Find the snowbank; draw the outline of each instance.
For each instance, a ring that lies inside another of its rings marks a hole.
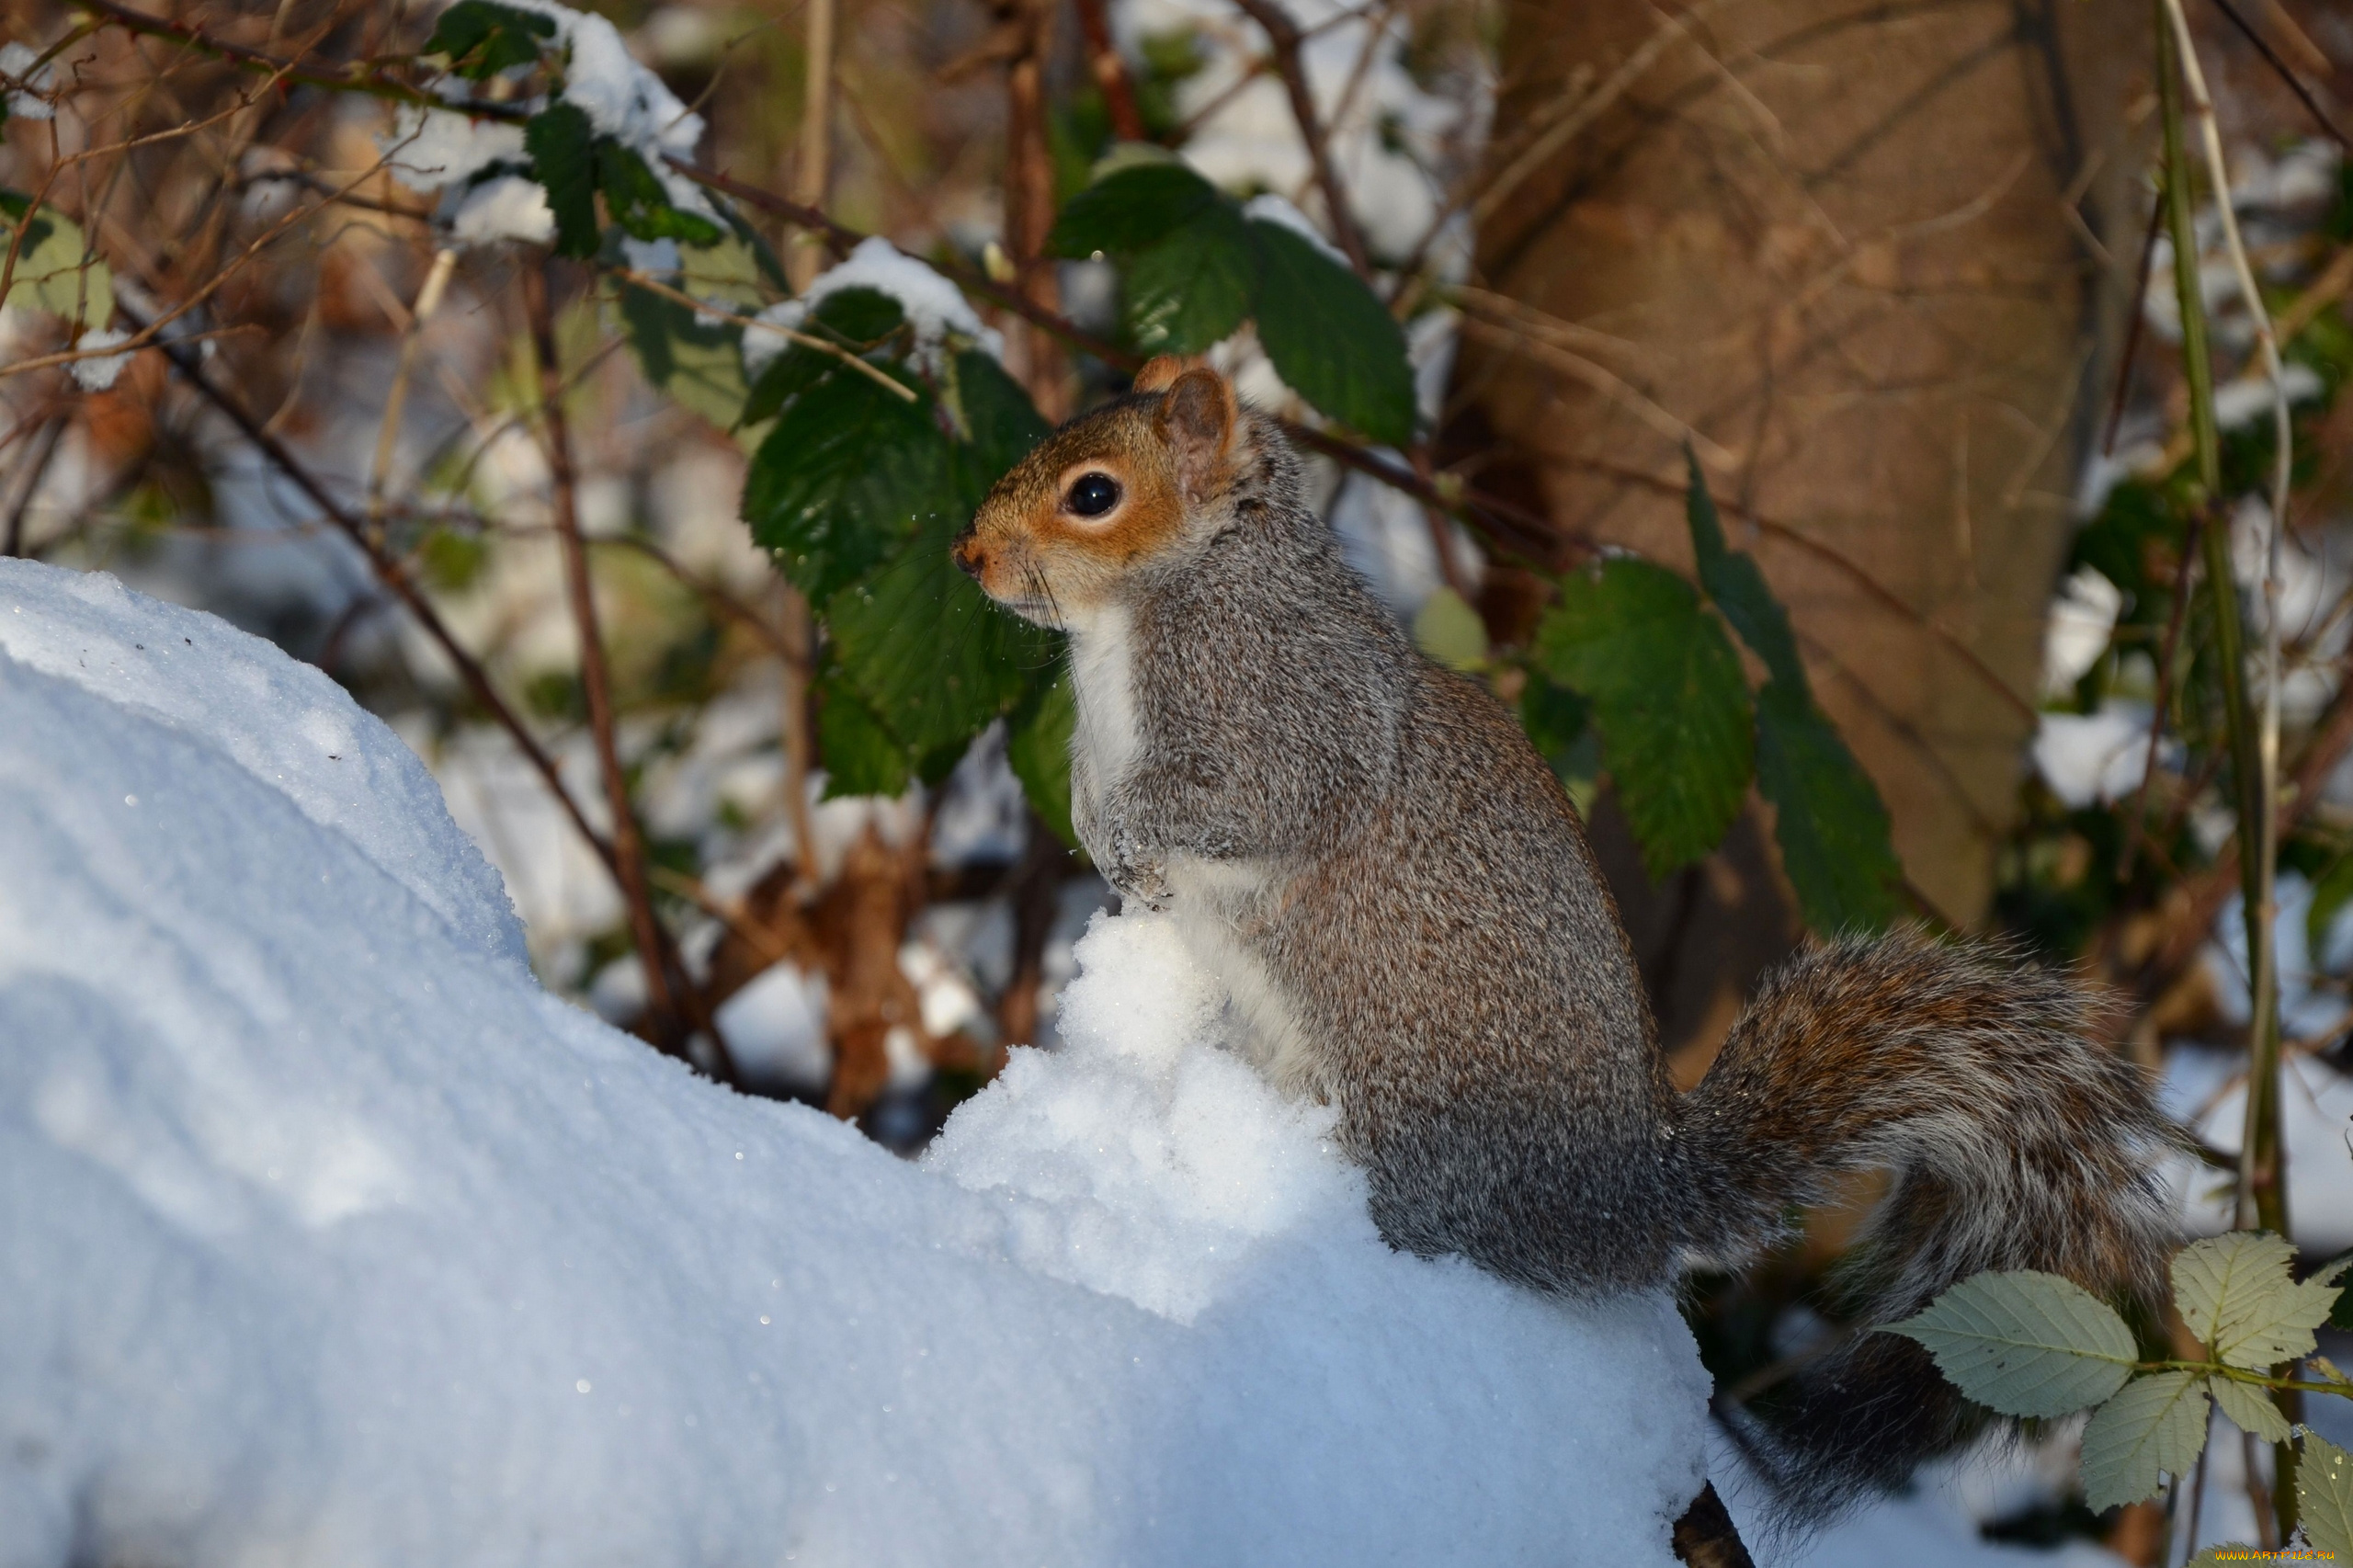
[[[51,568],[0,562],[0,1563],[756,1563],[1670,1562],[1665,1527],[1700,1481],[1704,1380],[1687,1333],[1663,1299],[1574,1312],[1450,1263],[1419,1263],[1382,1248],[1317,1113],[1282,1103],[1216,1045],[1220,999],[1154,919],[1104,921],[1084,942],[1057,1056],[1029,1053],[957,1116],[928,1162],[906,1165],[812,1110],[722,1092],[537,988],[498,881],[449,822],[421,766],[325,679],[220,623]]]

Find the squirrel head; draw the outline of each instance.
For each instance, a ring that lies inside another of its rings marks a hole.
[[[1040,625],[1068,628],[1113,597],[1126,574],[1214,532],[1233,477],[1245,464],[1251,439],[1230,385],[1216,370],[1164,357],[1144,365],[1130,393],[1061,427],[997,483],[952,548],[955,561],[995,601]]]

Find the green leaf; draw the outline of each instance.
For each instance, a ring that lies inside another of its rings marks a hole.
[[[2224,1364],[2260,1370],[2308,1355],[2317,1346],[2313,1330],[2327,1318],[2339,1292],[2334,1281],[2347,1265],[2344,1261],[2298,1285],[2290,1272],[2295,1248],[2279,1237],[2268,1233],[2234,1232],[2192,1243],[2175,1256],[2171,1269],[2177,1304],[2189,1330]]]
[[[2124,1384],[2137,1358],[2131,1329],[2114,1311],[2072,1281],[2037,1270],[1980,1273],[1948,1290],[1919,1314],[1882,1330],[1914,1339],[1928,1350],[1946,1377],[1970,1399],[2007,1415],[2047,1417],[2066,1415],[2106,1400]]]
[[[1130,255],[1154,244],[1189,222],[1203,210],[1225,200],[1209,182],[1179,162],[1155,161],[1126,166],[1103,176],[1064,206],[1049,235],[1046,248],[1051,255],[1076,259],[1101,253]]]
[[[673,203],[666,188],[637,153],[610,137],[597,137],[594,144],[597,182],[604,193],[611,219],[631,236],[643,242],[666,238],[697,247],[717,244],[726,234],[720,225],[706,217],[681,210]]]
[[[879,344],[905,324],[904,307],[895,296],[871,287],[855,286],[835,290],[819,300],[810,312],[811,331],[835,339],[846,347],[864,349]]]
[[[971,446],[970,456],[984,489],[1017,464],[1051,432],[1027,392],[991,355],[982,350],[966,348],[950,360],[953,392]]]
[[[1489,652],[1485,628],[1476,610],[1450,587],[1441,586],[1432,592],[1414,619],[1412,632],[1417,646],[1434,661],[1461,672],[1479,669],[1486,664]]]
[[[943,507],[922,518],[904,547],[878,569],[825,601],[826,617],[842,672],[878,716],[919,757],[966,742],[1010,710],[1034,678],[1051,665],[1054,649],[1050,634],[995,607],[953,563],[949,545],[969,515],[968,507]]]
[[[2333,1555],[2337,1563],[2353,1562],[2353,1455],[2307,1429],[2302,1440],[2302,1461],[2296,1471],[2301,1522],[2312,1547]]]
[[[1784,865],[1809,927],[1824,936],[1885,930],[1898,917],[1902,869],[1892,845],[1889,817],[1873,782],[1805,691],[1775,677],[1758,696],[1756,772],[1760,792],[1776,806],[1775,832]]]
[[[1695,457],[1687,446],[1687,517],[1699,580],[1712,602],[1769,671],[1757,702],[1757,778],[1760,792],[1776,806],[1776,837],[1808,926],[1824,936],[1884,930],[1898,916],[1902,869],[1892,845],[1889,816],[1872,781],[1814,702],[1788,616],[1749,554],[1728,549],[1714,502]]]
[[[509,68],[537,63],[540,54],[540,40],[554,38],[556,29],[552,17],[483,0],[460,0],[442,12],[421,54],[448,56],[457,75],[481,81]]]
[[[1221,198],[1162,241],[1135,254],[1122,269],[1125,320],[1138,347],[1147,354],[1199,354],[1234,331],[1252,311],[1259,270],[1259,254],[1234,204]]]
[[[1255,218],[1247,222],[1261,258],[1256,313],[1259,339],[1284,381],[1322,412],[1379,441],[1403,446],[1412,439],[1415,416],[1414,379],[1401,326],[1360,278],[1302,235],[1279,223]]]
[[[1059,669],[1051,682],[1037,682],[1009,718],[1006,743],[1008,763],[1022,785],[1032,808],[1068,848],[1079,848],[1071,812],[1070,752],[1076,709],[1067,671]]]
[[[895,798],[905,791],[912,775],[906,749],[835,672],[830,672],[815,685],[819,701],[817,725],[819,751],[826,775],[822,799],[873,795]]]
[[[2317,964],[2326,949],[2329,932],[2338,913],[2353,896],[2353,854],[2339,857],[2325,870],[2314,884],[2306,918],[2307,950]]]
[[[2243,1430],[2269,1444],[2286,1441],[2290,1435],[2290,1426],[2264,1389],[2220,1377],[2210,1377],[2208,1389],[2222,1414]]]
[[[556,254],[583,259],[593,256],[598,247],[594,199],[597,173],[595,140],[587,115],[574,104],[559,102],[529,119],[525,127],[525,145],[532,164],[532,176],[544,188],[557,227]]]
[[[892,554],[914,528],[917,517],[934,517],[961,503],[949,491],[949,444],[934,421],[927,398],[910,404],[862,375],[841,369],[795,398],[760,445],[746,477],[742,513],[757,544],[776,553],[788,577],[819,606]]]
[[[84,231],[51,207],[34,208],[21,199],[5,203],[10,222],[0,225],[0,255],[13,240],[14,230],[20,225],[25,233],[5,302],[7,307],[44,312],[63,318],[71,325],[104,326],[114,315],[110,269],[94,252],[85,258]]]
[[[741,352],[741,329],[730,324],[701,323],[696,312],[679,302],[623,282],[619,292],[618,307],[626,335],[648,384],[724,430],[733,428],[744,416],[747,395]]]
[[[1750,555],[1731,551],[1725,541],[1716,506],[1696,458],[1687,444],[1687,517],[1700,583],[1720,611],[1766,666],[1771,678],[1790,685],[1802,694],[1808,691],[1807,679],[1788,617]]]
[[[1722,628],[1685,582],[1654,564],[1613,557],[1597,576],[1580,574],[1563,581],[1560,599],[1539,628],[1535,657],[1546,674],[1586,698],[1602,737],[1603,756],[1651,876],[1656,879],[1716,847],[1738,812],[1753,766],[1751,706],[1737,658]]]
[[[2097,1511],[2145,1499],[2160,1489],[2163,1475],[2186,1475],[2205,1445],[2210,1404],[2202,1374],[2177,1370],[2135,1379],[2093,1415],[2082,1437],[2082,1471],[2087,1506]]]

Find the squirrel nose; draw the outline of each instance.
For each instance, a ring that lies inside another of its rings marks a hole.
[[[966,574],[978,583],[983,578],[986,566],[986,555],[973,533],[969,529],[956,540],[951,549],[951,554],[957,564]]]

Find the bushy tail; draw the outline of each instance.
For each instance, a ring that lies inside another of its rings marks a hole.
[[[1863,1328],[1908,1317],[1956,1282],[1983,1270],[2034,1268],[2064,1276],[2100,1294],[2158,1292],[2175,1230],[2153,1168],[2174,1137],[2136,1068],[2091,1039],[2095,1000],[2063,977],[2021,965],[2002,949],[1902,937],[1813,947],[1774,974],[1732,1029],[1713,1068],[1677,1108],[1677,1142],[1693,1206],[1684,1217],[1683,1242],[1693,1262],[1735,1265],[1782,1236],[1795,1207],[1827,1198],[1836,1173],[1884,1167],[1893,1183],[1853,1258],[1855,1322]],[[1981,1423],[1915,1343],[1891,1335],[1859,1334],[1805,1367],[1778,1394],[1771,1422],[1728,1411],[1731,1427],[1798,1517],[1822,1517],[1868,1490],[1902,1483],[1921,1460],[1966,1441]]]

